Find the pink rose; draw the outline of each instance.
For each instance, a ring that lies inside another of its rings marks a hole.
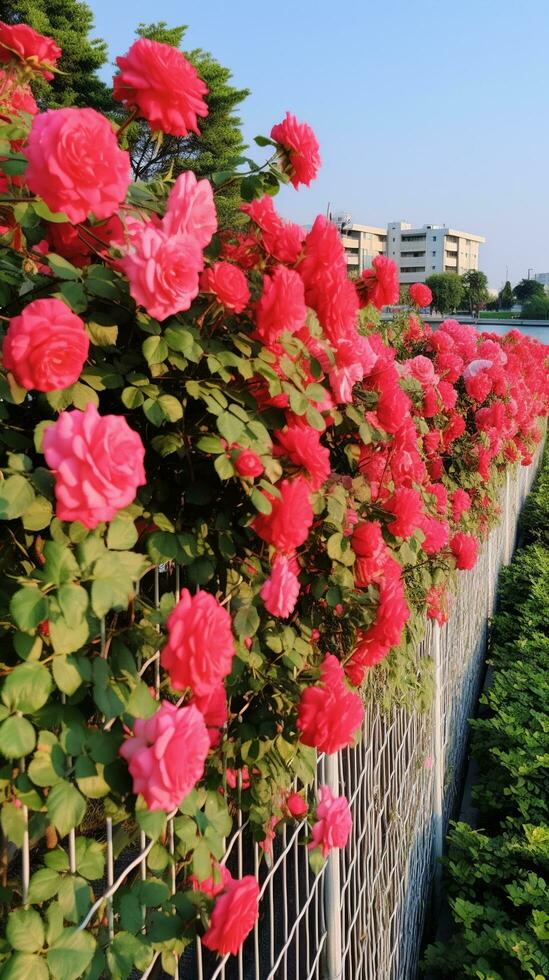
[[[430,359],[422,355],[419,355],[405,362],[404,366],[407,374],[419,381],[425,387],[428,385],[436,384],[438,380],[433,363]]]
[[[152,129],[176,136],[186,137],[190,130],[200,136],[197,117],[206,117],[209,109],[203,99],[209,89],[199,77],[195,68],[176,47],[146,38],[139,38],[130,48],[127,55],[115,59],[120,71],[113,79],[113,97],[128,106],[137,106],[140,115],[148,121]]]
[[[249,875],[241,879],[227,882],[225,891],[217,897],[212,913],[209,927],[202,938],[202,945],[222,955],[231,954],[236,955],[245,939],[254,926],[258,918],[259,886],[255,878]]]
[[[286,618],[291,615],[295,607],[300,589],[299,581],[286,556],[282,555],[277,555],[274,560],[270,575],[261,588],[260,595],[268,612],[275,617]]]
[[[476,562],[478,554],[478,540],[472,535],[459,532],[452,537],[450,543],[450,547],[455,559],[457,568],[461,570],[469,570],[473,568]]]
[[[38,33],[26,23],[10,24],[0,21],[0,62],[5,63],[17,60],[29,68],[43,75],[44,79],[51,80],[53,75],[49,69],[54,68],[62,52],[53,39]]]
[[[201,591],[192,596],[187,589],[183,589],[178,603],[167,619],[168,640],[161,653],[161,665],[169,672],[171,686],[176,690],[191,689],[196,696],[208,696],[230,672],[235,648],[231,627],[230,615],[212,594]]]
[[[237,456],[234,464],[237,471],[240,476],[245,477],[254,478],[261,475],[264,471],[264,467],[259,457],[251,449],[242,449]]]
[[[206,694],[202,695],[194,695],[188,704],[195,704],[203,717],[208,730],[211,748],[217,746],[221,739],[221,730],[225,725],[227,721],[227,698],[224,685],[221,681]]]
[[[220,261],[205,270],[200,279],[200,287],[203,292],[214,293],[218,300],[228,311],[238,313],[242,312],[249,302],[250,294],[246,278],[241,269],[231,263]]]
[[[204,770],[204,763],[210,747],[210,742],[203,716],[194,705],[179,708],[167,701],[163,701],[154,715],[146,720],[136,719],[134,723],[134,735],[125,741],[119,749],[120,754],[128,763],[128,767],[133,779],[133,792],[142,794],[149,810],[163,810],[167,812],[179,805],[202,777]]]
[[[313,518],[310,489],[306,481],[301,476],[293,480],[283,480],[277,486],[281,496],[277,498],[267,493],[263,493],[272,505],[270,515],[258,514],[251,526],[262,539],[275,547],[278,551],[288,554],[293,552],[306,541]]]
[[[271,345],[279,340],[281,334],[286,331],[292,333],[301,328],[306,321],[307,311],[305,304],[303,283],[299,275],[294,271],[280,265],[275,267],[271,275],[263,275],[263,290],[257,306],[257,333],[264,344]]]
[[[298,706],[297,728],[302,743],[329,754],[351,745],[362,724],[364,716],[364,709],[359,695],[349,689],[345,681],[344,670],[335,656],[327,654],[321,667],[321,677],[319,683],[304,690]]]
[[[192,171],[186,171],[177,178],[167,200],[166,210],[162,223],[163,230],[169,235],[188,234],[203,249],[208,245],[217,228],[217,218],[213,195],[212,187],[209,181],[205,179],[197,181],[196,177]]]
[[[221,865],[217,864],[212,875],[200,882],[193,873],[190,878],[193,891],[199,891],[207,895],[213,899],[224,890],[232,879],[232,875],[225,865]]]
[[[348,802],[345,796],[334,797],[328,786],[324,785],[319,788],[320,800],[316,811],[317,821],[312,828],[312,841],[308,844],[309,849],[320,847],[325,858],[332,848],[341,848],[346,846],[352,827],[352,818]]]
[[[53,212],[63,212],[74,225],[85,220],[90,212],[97,218],[109,218],[124,200],[130,180],[130,155],[119,148],[111,123],[103,116],[91,108],[64,108],[44,112],[34,117],[26,151],[29,162],[25,175],[27,184],[31,192],[41,197]]]
[[[290,177],[290,181],[296,189],[302,183],[307,186],[316,176],[321,164],[319,153],[319,145],[313,130],[307,123],[298,123],[296,117],[287,111],[285,119],[272,127],[271,138],[281,147],[283,154],[284,168]]]
[[[91,530],[100,523],[112,520],[115,514],[134,500],[137,488],[147,482],[143,464],[145,451],[139,435],[129,427],[124,417],[113,415],[100,416],[95,405],[89,403],[84,411],[74,410],[62,412],[54,424],[44,430],[43,449],[47,464],[55,473],[56,516],[61,520],[79,521]]]
[[[286,808],[291,816],[297,819],[304,817],[308,810],[308,806],[307,803],[300,794],[296,792],[291,792],[286,801]]]
[[[411,300],[414,304],[421,308],[430,306],[432,299],[432,293],[430,288],[426,285],[422,283],[416,283],[409,286],[408,292]]]
[[[83,321],[71,311],[65,303],[55,298],[35,300],[25,307],[21,314],[11,319],[3,344],[3,366],[14,375],[16,381],[21,387],[43,391],[63,390],[77,381],[88,354],[89,340]]]
[[[320,490],[330,474],[330,459],[329,450],[320,443],[320,433],[308,425],[289,425],[283,430],[279,430],[274,433],[276,441],[275,450],[276,455],[286,455],[291,462],[305,470],[307,475],[307,481],[313,491]]]
[[[161,320],[189,308],[199,289],[199,274],[203,267],[202,251],[196,241],[188,234],[171,235],[147,222],[133,237],[133,248],[119,263],[129,280],[132,298],[152,316]]]

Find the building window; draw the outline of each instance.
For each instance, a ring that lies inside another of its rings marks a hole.
[[[433,236],[433,241],[436,241],[437,240],[437,236],[435,236],[437,235]]]
[[[434,249],[432,252],[433,257],[434,256],[436,256],[436,252]]]

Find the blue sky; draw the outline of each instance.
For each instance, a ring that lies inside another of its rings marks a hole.
[[[444,0],[346,0],[278,0],[260,5],[246,0],[209,0],[187,5],[171,0],[87,0],[95,14],[96,34],[108,40],[111,59],[127,51],[139,21],[165,20],[171,25],[188,24],[185,47],[204,47],[233,71],[235,82],[252,90],[242,109],[245,139],[267,132],[289,109],[314,127],[321,145],[322,171],[309,190],[284,189],[277,201],[284,217],[308,223],[331,202],[333,209],[350,211],[355,221],[378,225],[403,218],[413,224],[446,223],[455,228],[487,236],[480,263],[493,287],[500,288],[507,270],[513,284],[529,272],[549,272],[549,0],[464,0],[451,4]]]

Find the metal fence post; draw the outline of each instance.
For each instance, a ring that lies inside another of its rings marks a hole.
[[[435,864],[433,885],[435,900],[438,904],[441,895],[442,879],[442,861],[444,837],[443,830],[444,757],[444,743],[442,719],[442,682],[441,649],[440,639],[441,635],[441,627],[435,621],[433,629],[434,693],[433,716],[433,767],[434,775],[433,798],[433,843]]]
[[[334,848],[328,856],[326,869],[324,875],[324,908],[326,928],[326,954],[324,968],[324,980],[342,980],[342,941],[341,916],[340,851]],[[324,761],[325,771],[325,781],[334,796],[339,795],[339,753],[334,753],[326,756]]]

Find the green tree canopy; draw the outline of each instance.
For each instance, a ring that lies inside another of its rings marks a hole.
[[[545,320],[549,319],[549,297],[543,293],[531,296],[523,305],[522,310],[522,316],[527,319],[541,319]]]
[[[542,284],[533,279],[522,279],[515,287],[514,292],[518,302],[524,304],[530,299],[536,296],[543,297],[544,293],[544,288]]]
[[[249,95],[249,90],[237,88],[231,84],[232,73],[209,54],[198,48],[184,54],[195,67],[209,89],[206,99],[209,115],[199,123],[200,137],[192,133],[183,138],[164,136],[160,146],[144,121],[129,127],[128,140],[135,177],[145,181],[169,173],[175,177],[182,171],[190,169],[201,178],[230,168],[229,161],[239,157],[245,149],[240,127],[242,121],[235,113],[236,107]],[[186,26],[169,28],[164,21],[147,25],[139,24],[137,35],[181,48]],[[217,212],[224,221],[237,220],[239,198],[235,183],[216,196]]]
[[[510,281],[507,280],[500,292],[498,298],[499,309],[508,310],[512,308],[514,301],[514,293]]]
[[[485,273],[478,270],[469,270],[461,276],[463,289],[463,298],[471,314],[478,314],[479,310],[485,306],[489,299],[488,286],[488,281]]]
[[[426,280],[426,284],[431,290],[433,296],[432,307],[440,313],[443,314],[454,311],[459,305],[461,301],[463,293],[463,287],[461,279],[457,273],[451,272],[431,274]]]
[[[101,111],[112,110],[112,96],[110,88],[97,76],[97,71],[107,62],[107,44],[102,40],[89,38],[94,26],[93,14],[88,4],[79,0],[0,0],[0,19],[10,24],[25,23],[40,33],[53,37],[62,50],[62,56],[57,66],[63,74],[56,74],[50,84],[40,80],[33,82],[34,93],[40,105],[55,108],[73,105],[84,107],[90,106]]]

